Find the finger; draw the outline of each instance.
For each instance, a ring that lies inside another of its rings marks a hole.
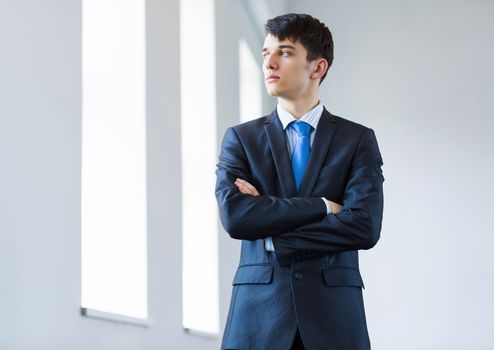
[[[340,213],[343,208],[343,206],[335,202],[331,202],[331,206],[333,214]]]
[[[244,184],[246,183],[239,180],[236,180],[235,183],[236,186],[240,188],[240,187],[247,188],[246,184]]]
[[[238,179],[237,177],[236,182],[246,185],[250,185],[249,182],[246,181],[246,180],[239,178]]]
[[[235,184],[238,186],[236,187],[242,186],[244,187],[244,191],[249,191],[247,192],[243,192],[241,193],[248,194],[255,196],[260,196],[260,194],[254,186],[245,180],[238,178],[237,177]]]
[[[238,188],[241,193],[246,194],[252,195],[252,191],[248,187],[243,184],[237,184],[236,182],[236,184]]]
[[[240,186],[245,186],[246,181],[242,179],[238,178],[235,181],[235,185]]]
[[[253,192],[256,191],[255,187],[249,183],[247,182],[246,181],[243,185],[248,189]]]
[[[259,193],[255,187],[253,185],[246,181],[242,179],[237,179],[238,181],[246,187],[254,194],[260,195],[259,194]]]

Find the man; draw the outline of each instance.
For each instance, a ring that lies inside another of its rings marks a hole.
[[[268,93],[278,99],[277,109],[269,115],[228,129],[224,137],[217,170],[216,194],[222,223],[232,238],[242,240],[240,263],[233,282],[234,286],[228,318],[221,349],[264,350],[310,349],[357,350],[370,348],[362,297],[363,283],[359,272],[358,250],[372,248],[379,239],[383,207],[381,157],[373,130],[330,114],[318,100],[319,87],[333,61],[333,45],[331,33],[325,25],[309,15],[288,14],[268,20],[265,26],[266,36],[262,51],[265,82]]]

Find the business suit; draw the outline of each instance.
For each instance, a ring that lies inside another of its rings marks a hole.
[[[379,238],[383,211],[381,157],[373,131],[363,126],[335,116],[324,110],[317,128],[308,165],[298,193],[295,188],[284,132],[276,111],[267,116],[228,129],[225,134],[217,170],[216,194],[222,223],[228,233],[234,238],[242,240],[240,263],[235,278],[230,308],[221,349],[263,350],[289,350],[298,327],[306,349],[356,349],[370,349],[361,291],[363,284],[359,271],[357,250],[373,248]],[[256,197],[240,193],[234,184],[236,178],[244,178],[258,189],[262,196]],[[345,206],[340,213],[327,215],[326,208],[321,196]],[[276,253],[266,251],[263,240],[272,235]]]

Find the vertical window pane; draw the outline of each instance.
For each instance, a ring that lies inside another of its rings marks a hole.
[[[147,318],[146,160],[145,137],[145,16],[144,0],[83,0],[83,81],[82,214],[82,307],[140,318]]]
[[[261,88],[262,80],[260,68],[246,41],[242,39],[239,42],[239,59],[240,81],[240,87],[239,91],[240,95],[240,117],[242,123],[259,117],[262,115],[262,99]]]
[[[218,228],[216,203],[214,195],[216,152],[215,64],[214,15],[214,0],[181,0],[180,18],[181,44],[181,94],[182,166],[183,220],[183,324],[185,328],[216,334],[219,330],[218,262],[217,239]]]

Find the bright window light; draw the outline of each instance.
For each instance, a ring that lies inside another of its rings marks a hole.
[[[240,121],[245,122],[260,117],[262,114],[262,92],[261,94],[262,83],[261,70],[249,46],[246,41],[242,39],[239,42],[239,60],[240,82],[239,95],[240,93]]]
[[[145,0],[83,0],[83,98],[82,149],[82,272],[82,307],[137,318],[147,318],[147,236],[146,213],[145,68]]]
[[[183,325],[185,329],[215,334],[219,332],[218,233],[217,205],[214,197],[216,150],[215,64],[214,15],[214,0],[180,0],[181,63],[181,114],[182,146],[183,242]]]

